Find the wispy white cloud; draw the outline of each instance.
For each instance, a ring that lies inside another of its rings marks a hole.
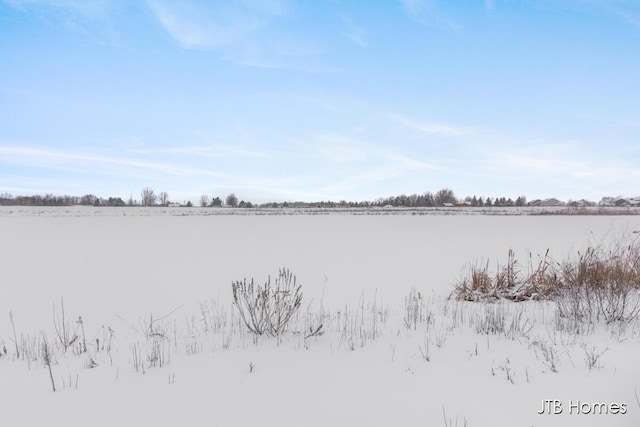
[[[424,171],[445,171],[450,170],[442,164],[438,164],[433,162],[427,162],[416,158],[410,157],[406,155],[394,153],[389,153],[387,156],[388,159],[393,161],[397,163],[403,170]]]
[[[405,128],[419,133],[443,136],[448,137],[453,137],[463,135],[468,132],[461,128],[451,126],[445,124],[419,120],[408,118],[401,115],[388,115],[389,119]]]
[[[66,165],[80,165],[85,166],[89,164],[95,165],[128,167],[140,170],[148,170],[167,175],[182,176],[196,176],[219,177],[225,175],[219,173],[197,168],[180,166],[161,162],[143,161],[129,158],[78,153],[59,150],[51,150],[18,146],[0,145],[0,152],[5,158],[4,160],[13,163],[19,162],[27,165],[31,164],[38,167],[43,167],[42,164],[32,163],[32,159],[41,159],[58,162],[56,163],[49,163],[44,167],[54,169],[63,167]],[[12,159],[7,159],[10,155]]]
[[[63,179],[50,177],[38,177],[12,174],[0,173],[0,191],[16,194],[52,193],[57,195],[63,189],[69,189],[66,191],[71,191],[82,188],[84,183],[74,179]]]
[[[611,17],[618,20],[623,23],[634,27],[640,30],[640,1],[636,0],[566,0],[566,6],[564,3],[556,4],[552,2],[546,2],[545,4],[550,7],[560,7],[564,6],[574,11],[585,12],[594,15],[603,15]]]
[[[616,122],[614,125],[618,127],[631,128],[640,128],[640,120],[638,119],[624,119]]]
[[[532,153],[524,153],[513,152],[506,153],[495,159],[498,168],[504,168],[504,170],[519,171],[525,176],[530,178],[544,176],[551,177],[555,175],[560,175],[565,176],[570,175],[576,178],[586,178],[595,176],[597,173],[593,166],[583,161],[576,159],[571,159],[546,155],[539,153],[532,155]]]
[[[209,50],[218,53],[221,59],[240,65],[259,68],[286,68],[317,72],[334,72],[339,70],[315,59],[324,53],[325,47],[319,42],[310,38],[307,34],[296,32],[290,27],[292,6],[288,0],[272,0],[264,2],[256,0],[234,0],[226,2],[217,2],[197,3],[193,1],[176,2],[167,0],[146,0],[147,6],[165,32],[183,48]]]
[[[625,22],[639,29],[640,29],[640,10],[634,11],[617,10],[613,12]]]
[[[274,16],[285,15],[289,13],[294,6],[295,0],[240,0],[238,1],[246,7],[257,11],[261,13]]]
[[[2,0],[7,4],[15,8],[23,10],[31,10],[44,7],[57,9],[68,10],[87,18],[96,19],[104,19],[108,14],[113,2],[108,0]]]
[[[331,183],[321,187],[318,192],[326,195],[330,198],[348,198],[346,195],[367,186],[374,184],[383,182],[398,176],[403,173],[399,168],[388,165],[369,168],[361,169],[347,173],[342,176],[333,179]]]
[[[312,138],[313,144],[313,156],[318,156],[328,162],[337,164],[361,162],[369,160],[375,153],[371,144],[356,138],[338,133],[322,133]]]
[[[343,132],[329,132],[307,138],[312,144],[308,146],[307,156],[316,165],[309,170],[317,171],[312,183],[308,183],[307,188],[313,188],[313,193],[323,195],[322,199],[348,199],[353,193],[370,194],[372,198],[382,196],[381,191],[386,192],[390,185],[399,187],[401,182],[413,182],[409,188],[413,188],[416,182],[424,180],[426,176],[447,171],[447,167],[434,161],[426,160],[403,148],[385,144],[368,131],[356,137],[351,130]],[[397,191],[408,191],[404,189]]]
[[[214,146],[206,145],[188,146],[162,147],[146,148],[143,146],[128,148],[127,152],[146,155],[153,154],[182,154],[197,157],[219,158],[230,157],[250,157],[266,159],[271,157],[268,153],[261,151],[246,149],[229,145],[218,145]]]
[[[484,141],[476,151],[478,160],[475,164],[479,173],[498,181],[508,180],[510,188],[520,188],[523,193],[540,197],[580,198],[585,197],[596,201],[613,188],[620,192],[638,192],[633,187],[640,177],[640,173],[635,165],[627,161],[622,153],[610,149],[605,151],[581,141],[562,141],[547,139],[528,139],[495,135],[490,140]]]
[[[364,166],[369,165],[386,165],[398,170],[444,170],[444,167],[432,162],[427,162],[407,154],[397,147],[389,146],[378,141],[375,136],[368,133],[360,137],[354,137],[348,133],[322,133],[310,139],[314,144],[311,150],[311,156],[322,160],[335,166],[354,165]]]
[[[352,18],[344,14],[339,14],[338,16],[344,27],[345,28],[343,34],[352,42],[358,46],[367,48],[368,44],[365,37],[365,32],[363,28],[355,23]]]
[[[633,183],[640,179],[640,174],[625,158],[624,153],[598,150],[580,141],[559,141],[551,137],[525,138],[495,130],[451,126],[409,119],[411,126],[401,123],[395,132],[402,131],[410,135],[416,132],[447,139],[455,137],[456,144],[438,144],[435,150],[430,146],[407,144],[388,144],[385,136],[378,134],[376,128],[347,128],[340,131],[327,131],[306,136],[303,143],[291,146],[283,156],[272,151],[268,152],[268,169],[241,172],[220,183],[228,188],[262,188],[265,194],[273,194],[276,199],[332,200],[373,197],[410,192],[434,191],[445,186],[453,188],[462,196],[475,194],[487,196],[517,196],[523,193],[530,198],[555,196],[562,199],[583,197],[597,200],[613,188],[622,193],[634,194]],[[287,167],[290,177],[275,180],[267,171]],[[184,151],[196,153],[202,151],[202,147],[187,147]]]
[[[433,7],[435,0],[400,0],[407,13],[413,16],[419,17],[421,15],[429,8]]]
[[[580,13],[586,13],[598,16],[609,16],[619,20],[627,24],[640,28],[640,2],[637,0],[565,0],[561,1],[553,0],[539,0],[535,3],[551,9],[562,9]]]
[[[162,28],[181,45],[188,49],[200,48],[211,49],[229,45],[237,41],[244,36],[257,30],[263,23],[259,13],[253,13],[245,8],[241,7],[242,3],[226,2],[216,2],[208,4],[208,7],[191,2],[182,2],[178,4],[172,1],[154,0],[147,0],[146,3],[157,19]]]
[[[125,0],[0,0],[19,11],[36,17],[41,24],[50,27],[59,27],[65,30],[71,36],[71,40],[78,45],[105,46],[105,45],[118,47],[127,44],[125,16],[130,8],[136,7]]]
[[[250,42],[245,44],[240,44],[221,50],[220,59],[239,65],[256,68],[271,69],[287,69],[313,73],[341,73],[343,69],[326,63],[315,57],[322,53],[321,49],[318,50],[313,47],[291,50],[287,46],[280,43],[276,44],[264,45],[257,43]]]
[[[456,32],[460,30],[461,26],[459,23],[451,19],[441,12],[439,8],[436,0],[399,0],[408,16],[416,22],[422,25],[443,30]]]
[[[410,154],[400,146],[385,144],[383,140],[375,134],[375,130],[361,130],[357,129],[343,132],[324,132],[308,138],[313,143],[310,153],[312,157],[331,163],[336,166],[341,165],[347,165],[386,164],[406,170],[441,170],[445,168],[433,162],[424,161]]]
[[[277,54],[288,57],[299,57],[304,58],[316,56],[324,54],[328,49],[322,43],[310,41],[300,41],[291,39],[289,40],[278,40],[270,45]]]

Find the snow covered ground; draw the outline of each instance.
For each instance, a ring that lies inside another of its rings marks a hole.
[[[449,301],[447,297],[469,263],[479,260],[504,261],[510,248],[524,261],[548,250],[559,260],[589,245],[632,238],[640,228],[640,216],[457,215],[441,211],[426,215],[406,214],[352,215],[328,214],[212,214],[212,209],[132,209],[0,207],[0,347],[8,351],[0,357],[0,425],[106,426],[245,425],[284,426],[368,425],[483,426],[640,426],[640,362],[640,323],[570,327],[557,318],[552,303],[484,304]],[[294,273],[305,294],[302,309],[282,338],[254,338],[240,323],[232,304],[231,281],[254,278],[259,284],[285,267]],[[80,338],[64,353],[54,328],[54,318],[61,319],[62,297],[71,335],[85,330],[87,353]],[[44,335],[51,346],[55,394],[40,350]],[[416,323],[407,322],[407,301],[420,308]],[[322,323],[325,334],[304,339],[308,329]],[[560,414],[538,414],[545,400],[553,400],[550,411]],[[19,358],[9,312],[14,316]]]

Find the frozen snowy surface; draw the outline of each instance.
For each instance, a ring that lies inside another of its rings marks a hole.
[[[640,386],[640,324],[636,323],[588,326],[578,334],[556,329],[555,308],[549,303],[494,304],[459,303],[445,300],[468,263],[478,260],[503,261],[510,248],[524,261],[548,250],[559,260],[589,245],[632,238],[640,228],[640,216],[475,215],[434,212],[427,214],[324,214],[231,213],[227,210],[175,209],[39,208],[7,207],[0,208],[0,265],[3,272],[0,290],[0,351],[4,345],[8,353],[0,358],[0,423],[4,425],[101,426],[166,426],[185,425],[242,426],[413,425],[444,426],[443,407],[452,425],[485,426],[640,426],[640,406],[633,391]],[[238,325],[232,306],[231,281],[249,278],[261,282],[284,266],[290,269],[304,289],[303,312],[281,339],[254,338]],[[53,376],[59,391],[52,393],[48,370],[40,360],[17,359],[9,313],[13,313],[19,342],[39,339],[44,331],[54,348]],[[79,355],[76,346],[64,353],[55,343],[53,304],[59,316],[62,297],[72,331],[79,316],[83,316],[88,352]],[[404,323],[405,300],[413,287],[422,293],[421,304],[430,319],[408,329]],[[141,331],[147,323],[172,312],[156,323],[167,335],[159,343],[164,366],[151,366],[152,341]],[[570,403],[626,404],[626,414],[570,414]],[[491,334],[478,332],[479,324],[496,310],[521,331]],[[537,415],[544,399],[560,399],[564,412],[557,415]],[[313,318],[324,323],[325,335],[304,340],[303,336]],[[593,370],[585,365],[586,348],[603,353]],[[96,347],[96,337],[104,345],[110,328],[114,331],[111,352]],[[555,373],[542,348],[554,350]],[[89,369],[89,357],[98,365]]]

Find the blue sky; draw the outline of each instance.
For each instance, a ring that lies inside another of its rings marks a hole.
[[[279,200],[364,200],[450,188],[460,197],[468,195],[599,200],[603,195],[640,195],[640,0],[443,1],[415,0],[326,1],[264,0],[207,1],[181,0],[0,0],[0,192],[113,196],[138,198],[143,187],[167,192],[173,201],[197,200],[201,194],[223,197],[233,191],[242,199],[257,202]]]

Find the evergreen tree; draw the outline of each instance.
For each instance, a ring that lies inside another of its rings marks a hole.
[[[435,200],[433,195],[431,192],[427,192],[424,196],[425,196],[425,206],[428,207],[434,207],[435,205]]]

